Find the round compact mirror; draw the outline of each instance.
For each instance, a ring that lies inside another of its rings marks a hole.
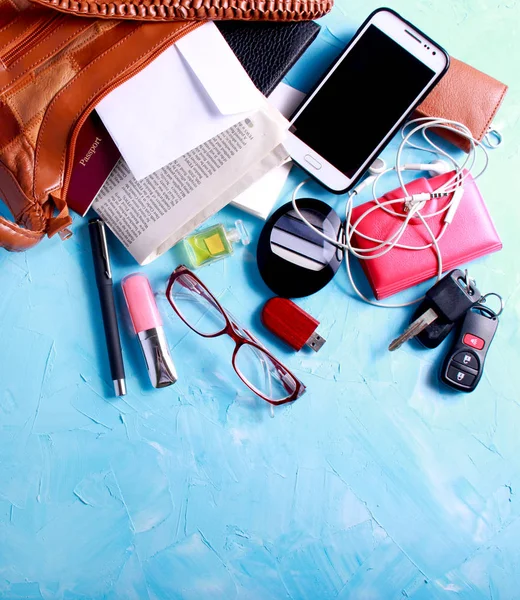
[[[261,276],[269,288],[276,294],[283,297],[293,298],[311,295],[321,289],[333,278],[343,259],[343,250],[324,239],[305,224],[295,211],[292,203],[287,203],[273,213],[263,228],[259,239],[257,251],[257,260]],[[297,206],[304,217],[316,228],[332,239],[343,241],[343,226],[337,213],[327,204],[315,199],[306,198],[297,200]]]

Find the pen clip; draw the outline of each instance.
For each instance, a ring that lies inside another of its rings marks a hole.
[[[112,275],[109,258],[108,249],[108,245],[106,236],[106,232],[104,223],[101,220],[97,221],[100,237],[100,243],[102,255],[105,263],[105,272],[108,278],[112,280]]]

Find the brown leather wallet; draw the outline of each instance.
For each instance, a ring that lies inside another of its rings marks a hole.
[[[448,71],[426,98],[418,107],[415,112],[415,117],[441,117],[459,122],[467,126],[476,140],[481,141],[488,130],[496,113],[502,102],[508,87],[504,84],[490,76],[452,57]],[[469,152],[471,145],[468,139],[453,132],[439,129],[437,133],[466,152]]]

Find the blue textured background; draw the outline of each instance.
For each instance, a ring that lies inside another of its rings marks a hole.
[[[180,378],[175,387],[160,391],[151,390],[136,340],[124,326],[123,341],[130,395],[120,400],[112,397],[85,222],[76,218],[73,238],[65,244],[54,238],[27,254],[0,253],[0,598],[10,599],[183,599],[222,598],[227,600],[332,599],[511,599],[520,598],[520,407],[516,369],[519,362],[518,260],[520,91],[519,1],[501,0],[399,1],[388,3],[460,58],[512,86],[496,122],[504,132],[505,144],[492,154],[491,165],[479,184],[504,243],[504,250],[469,266],[481,289],[500,292],[508,302],[478,390],[469,396],[451,393],[437,383],[436,374],[445,348],[426,352],[411,344],[390,355],[384,348],[409,317],[410,309],[388,310],[366,306],[353,297],[343,269],[326,289],[298,303],[318,318],[327,343],[319,354],[286,352],[259,324],[259,309],[270,294],[258,276],[254,246],[237,250],[236,256],[199,271],[201,277],[231,311],[284,359],[309,387],[305,396],[271,416],[266,405],[249,394],[230,367],[231,343],[219,340],[204,340],[189,332],[161,299],[166,329]],[[377,3],[339,0],[332,13],[323,19],[320,37],[290,75],[289,82],[306,91]],[[174,250],[144,269],[157,290],[164,290],[166,279],[180,258]],[[138,268],[114,238],[110,239],[116,281]],[[214,219],[230,225],[241,213],[228,207]],[[256,241],[262,223],[244,217]],[[345,198],[321,195],[341,211]],[[294,171],[280,203],[302,175]],[[120,287],[116,301],[124,314]]]

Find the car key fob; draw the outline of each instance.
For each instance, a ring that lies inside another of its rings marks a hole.
[[[454,323],[449,322],[440,317],[429,325],[416,336],[416,340],[420,342],[425,347],[431,349],[438,347],[450,333],[454,327]],[[431,306],[429,299],[425,299],[420,304],[412,316],[411,322],[415,321],[420,315],[425,313]]]
[[[478,304],[467,312],[461,324],[456,342],[446,357],[441,372],[441,381],[458,391],[471,392],[477,387],[483,372],[486,355],[498,325],[498,319],[495,313],[489,309]]]
[[[439,280],[426,292],[424,306],[427,310],[422,313],[396,338],[388,346],[388,351],[394,351],[401,347],[404,343],[416,337],[427,328],[437,321],[444,323],[454,323],[459,321],[469,309],[477,304],[482,296],[475,286],[474,282],[468,278],[467,274],[456,268]]]

